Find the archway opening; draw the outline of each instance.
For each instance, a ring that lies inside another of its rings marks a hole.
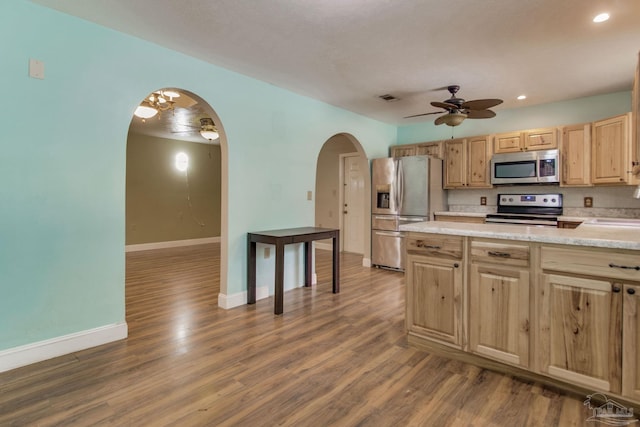
[[[338,228],[341,232],[341,251],[355,253],[363,256],[363,265],[370,267],[370,179],[368,159],[359,141],[350,134],[341,133],[333,136],[325,142],[318,155],[316,171],[315,225],[321,227]],[[324,243],[320,243],[317,248],[330,248]]]
[[[177,88],[163,88],[150,93],[142,100],[131,121],[127,138],[125,239],[127,259],[126,296],[127,317],[129,317],[129,304],[133,298],[145,298],[128,286],[133,281],[145,281],[138,276],[146,275],[148,280],[157,282],[157,289],[164,288],[168,295],[174,295],[176,299],[165,303],[172,305],[179,301],[180,293],[169,288],[189,282],[195,287],[200,287],[210,300],[217,302],[218,294],[226,292],[227,240],[227,157],[226,140],[220,120],[208,102],[192,92]],[[147,286],[146,293],[154,293]]]

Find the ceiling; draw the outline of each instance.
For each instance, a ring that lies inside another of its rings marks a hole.
[[[620,91],[630,90],[640,47],[640,0],[403,0],[329,0],[315,1],[281,0],[258,1],[252,0],[32,0],[38,3],[152,42],[275,85],[393,125],[432,121],[437,115],[406,119],[402,117],[439,110],[428,105],[430,101],[442,101],[450,96],[445,87],[454,83],[461,86],[458,97],[470,100],[482,98],[500,98],[505,101],[494,111]],[[591,18],[603,11],[609,12],[612,19],[600,24],[593,23]],[[387,94],[393,95],[398,101],[386,102],[378,97]],[[515,99],[521,93],[528,96],[523,102]]]

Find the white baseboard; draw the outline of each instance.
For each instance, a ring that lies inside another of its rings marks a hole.
[[[363,258],[362,263],[363,267],[370,267],[372,266],[370,258]]]
[[[318,242],[313,242],[314,247],[317,249],[326,250],[331,251],[333,247],[332,243]]]
[[[17,368],[56,357],[127,338],[128,334],[128,330],[126,322],[121,322],[54,338],[6,350],[0,351],[0,372],[4,372]]]
[[[139,251],[168,248],[195,245],[211,243],[220,243],[220,236],[215,236],[217,237],[212,237],[193,239],[170,241],[149,243],[128,245],[125,246],[125,252],[130,252]]]
[[[218,296],[218,306],[224,309],[229,309],[247,304],[248,296],[246,291],[245,291],[230,295],[222,294],[221,292]],[[269,297],[269,289],[266,285],[261,287],[256,287],[256,301],[259,300],[264,299]]]

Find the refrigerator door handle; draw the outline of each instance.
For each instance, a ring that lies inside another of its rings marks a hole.
[[[396,209],[399,214],[402,209],[403,202],[404,184],[403,178],[404,174],[402,164],[402,160],[398,158],[396,168],[396,192],[395,196],[396,202]]]

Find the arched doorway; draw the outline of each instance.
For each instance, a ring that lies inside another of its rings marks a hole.
[[[352,135],[341,133],[333,136],[325,142],[318,156],[316,171],[316,186],[315,225],[321,227],[339,228],[341,232],[341,250],[363,255],[363,265],[370,266],[370,179],[368,160],[361,145]]]
[[[208,102],[192,92],[178,88],[163,88],[148,94],[139,104],[151,114],[144,116],[145,110],[132,117],[127,140],[126,207],[126,251],[131,252],[155,249],[172,248],[211,243],[219,245],[211,267],[215,269],[215,283],[208,291],[214,294],[216,298],[227,290],[227,150],[225,134],[219,118]]]

